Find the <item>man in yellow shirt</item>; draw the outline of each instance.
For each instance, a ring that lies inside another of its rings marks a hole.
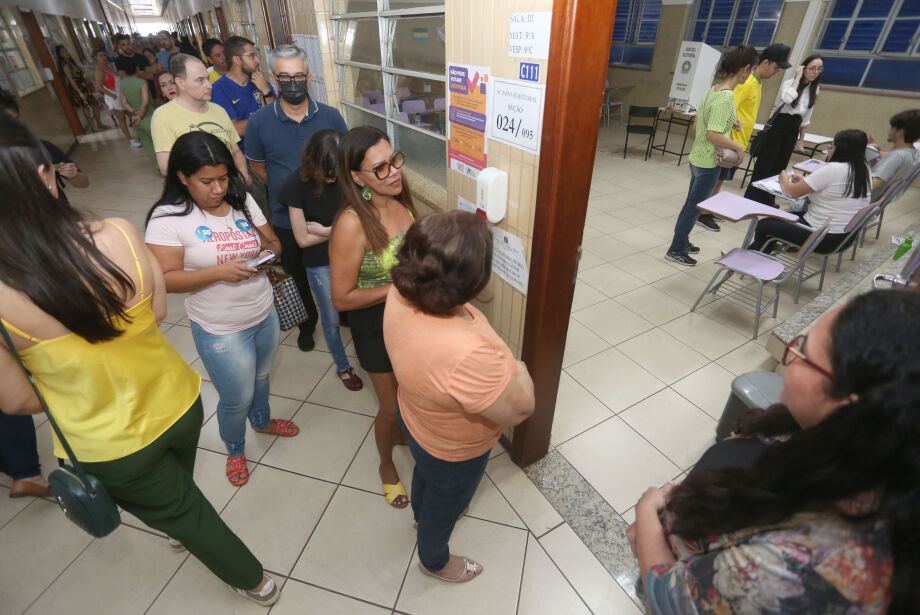
[[[745,82],[735,87],[733,91],[736,114],[736,123],[730,135],[731,140],[747,149],[749,144],[760,106],[762,95],[762,83],[779,72],[790,67],[789,58],[790,48],[782,44],[772,44],[760,54],[758,65]],[[711,214],[701,214],[695,224],[709,230],[718,232],[720,228]],[[712,195],[719,193],[723,182],[733,178],[736,167],[722,168],[720,178]]]

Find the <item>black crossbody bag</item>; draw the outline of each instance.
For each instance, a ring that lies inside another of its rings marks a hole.
[[[772,127],[783,105],[781,103],[770,117],[762,130],[759,131],[751,140],[749,144],[748,150],[751,157],[754,158],[758,157],[763,145],[766,134]]]

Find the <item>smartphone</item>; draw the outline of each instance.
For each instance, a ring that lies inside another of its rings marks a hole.
[[[245,262],[246,265],[250,267],[257,268],[260,266],[269,262],[275,258],[275,254],[268,254],[261,258],[256,257]]]

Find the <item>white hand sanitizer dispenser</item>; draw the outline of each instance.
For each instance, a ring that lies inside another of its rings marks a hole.
[[[508,192],[508,173],[495,167],[488,167],[480,172],[477,181],[477,206],[486,212],[487,221],[496,224],[506,217]]]

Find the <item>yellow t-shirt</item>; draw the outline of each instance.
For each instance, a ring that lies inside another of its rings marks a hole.
[[[209,80],[212,84],[223,76],[223,74],[219,72],[212,66],[208,68],[208,72]]]
[[[212,134],[220,139],[232,150],[232,146],[240,141],[240,137],[233,125],[226,111],[220,106],[208,101],[208,110],[204,113],[197,113],[180,106],[177,98],[155,109],[153,114],[151,130],[155,152],[170,152],[174,143],[179,136],[196,130],[200,130]]]
[[[735,100],[736,118],[742,120],[742,131],[732,130],[730,137],[733,141],[746,148],[749,143],[761,101],[762,93],[762,83],[753,72],[745,82],[735,87],[733,91]]]

